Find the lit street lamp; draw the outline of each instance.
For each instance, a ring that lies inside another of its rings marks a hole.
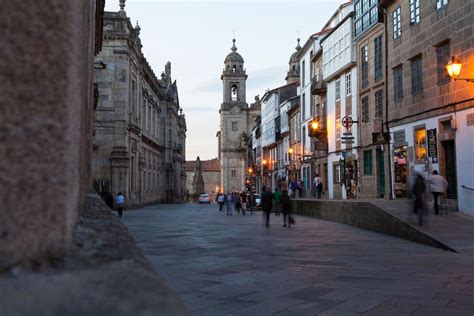
[[[457,59],[453,56],[451,60],[446,66],[447,71],[450,77],[454,79],[455,80],[464,80],[470,82],[474,82],[474,78],[459,78],[459,76],[461,72],[462,66],[462,62]]]

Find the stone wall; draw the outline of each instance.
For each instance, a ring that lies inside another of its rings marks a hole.
[[[394,236],[430,246],[451,250],[452,249],[428,235],[417,229],[393,215],[381,209],[367,201],[360,201],[354,200],[350,201],[334,200],[312,200],[298,199],[292,201],[292,207],[295,213],[300,215],[311,216],[322,219],[341,223],[372,231]]]
[[[2,17],[0,21],[0,225],[0,269],[24,261],[40,262],[59,255],[71,244],[73,230],[77,217],[77,212],[84,199],[86,190],[90,187],[91,133],[91,116],[93,105],[92,75],[94,48],[95,1],[49,0],[39,4],[36,0],[2,2]]]

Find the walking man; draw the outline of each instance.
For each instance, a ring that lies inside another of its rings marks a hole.
[[[431,177],[430,182],[430,190],[433,195],[434,201],[434,205],[435,215],[439,215],[439,202],[438,202],[440,195],[445,193],[447,189],[448,183],[445,178],[440,175],[439,175],[437,170],[434,170]]]
[[[423,220],[424,211],[423,207],[424,201],[423,197],[426,190],[426,187],[425,182],[423,176],[419,173],[417,173],[416,179],[412,189],[412,192],[415,197],[415,200],[413,213],[419,214],[418,215],[418,222],[420,226],[422,226]]]
[[[119,218],[121,218],[122,217],[124,205],[125,199],[124,195],[120,192],[116,195],[115,201],[117,205],[117,209]]]
[[[223,210],[223,206],[225,201],[225,197],[224,194],[219,193],[217,199],[217,201],[219,205],[219,211],[222,211]]]
[[[226,205],[227,215],[228,215],[232,216],[233,198],[233,196],[229,191],[226,196]]]
[[[265,214],[265,222],[267,229],[269,226],[269,220],[273,205],[273,194],[270,192],[264,187],[263,186],[262,200],[261,205],[262,203],[262,210]]]
[[[316,197],[317,199],[321,199],[321,195],[323,187],[321,179],[319,176],[319,174],[316,174],[313,182],[316,189]]]

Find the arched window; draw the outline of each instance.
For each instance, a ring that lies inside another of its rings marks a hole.
[[[237,101],[238,99],[238,88],[236,84],[232,84],[231,89],[231,100],[233,101]]]
[[[236,69],[236,65],[233,65],[232,72],[235,73],[237,68]]]

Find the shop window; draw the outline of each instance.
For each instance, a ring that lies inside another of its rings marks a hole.
[[[425,158],[427,157],[427,153],[426,134],[426,130],[425,128],[415,129],[415,159],[416,163],[423,163]]]
[[[364,174],[365,176],[369,176],[373,175],[373,173],[372,168],[373,170],[372,161],[372,150],[367,150],[363,152],[364,164]]]
[[[408,178],[407,157],[407,153],[406,146],[395,148],[394,153],[394,173],[395,177],[394,182],[394,186],[395,196],[398,198],[406,198],[408,195]]]

